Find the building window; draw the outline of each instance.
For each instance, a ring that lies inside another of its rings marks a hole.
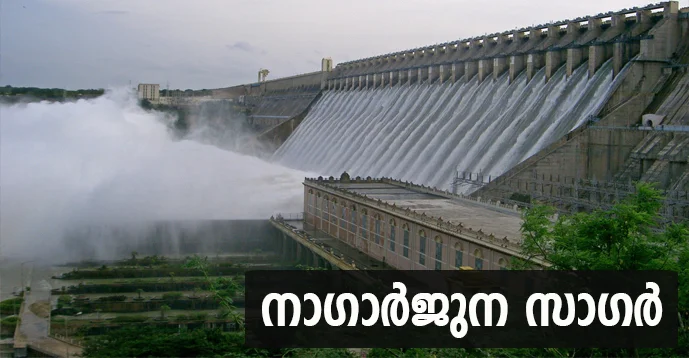
[[[379,245],[381,244],[381,221],[379,216],[377,215],[376,214],[375,221],[375,243]]]
[[[477,270],[482,270],[483,266],[483,261],[482,259],[477,257],[475,260],[475,266]]]
[[[329,221],[329,202],[328,198],[324,198],[323,201],[323,219],[327,221]]]
[[[463,266],[463,253],[462,249],[461,244],[457,244],[456,246],[455,244],[455,267],[457,268],[461,268],[459,267]]]
[[[441,239],[438,237],[436,237],[435,254],[435,270],[441,270],[442,268],[442,248],[443,244]]]
[[[426,239],[424,231],[420,231],[419,234],[419,262],[421,265],[425,265],[426,247]]]
[[[341,208],[341,217],[340,224],[341,228],[346,229],[346,208],[343,203],[343,205]]]
[[[504,258],[500,258],[498,261],[498,264],[500,268],[500,270],[507,270],[507,262]]]
[[[483,258],[482,253],[480,249],[478,249],[474,252],[475,260],[475,268],[478,270],[482,270],[483,268]]]
[[[410,234],[409,227],[405,224],[403,228],[403,255],[404,257],[409,258],[409,250]]]
[[[321,217],[321,213],[319,205],[320,201],[320,194],[318,194],[316,199],[315,201],[315,205],[316,215],[317,217]]]
[[[354,206],[353,206],[351,210],[351,220],[350,231],[356,235],[357,231],[356,223],[357,219],[357,213]]]
[[[395,239],[396,231],[395,222],[396,221],[392,220],[390,222],[390,251],[395,252]]]
[[[363,213],[362,214],[362,221],[361,225],[362,229],[362,237],[365,239],[367,239],[367,226],[368,220],[367,213],[365,212]]]
[[[337,225],[338,218],[337,211],[337,202],[334,198],[333,201],[331,203],[331,212],[330,210],[331,216],[331,220],[334,225]]]

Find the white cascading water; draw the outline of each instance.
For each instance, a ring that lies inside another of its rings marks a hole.
[[[510,84],[506,73],[495,81],[487,80],[479,84],[477,76],[466,82],[460,80],[455,83],[407,85],[382,88],[327,92],[314,106],[300,126],[272,157],[276,162],[295,168],[336,176],[346,171],[353,176],[390,177],[441,188],[448,189],[456,172],[481,172],[486,176],[496,177],[584,123],[589,116],[596,113],[612,86],[612,64],[609,60],[589,80],[587,62],[577,68],[571,77],[567,77],[564,65],[546,83],[545,70],[541,69],[529,83],[524,72]],[[471,188],[464,187],[459,190],[465,192]]]
[[[0,234],[0,257],[21,257],[44,260],[69,257],[74,250],[65,247],[65,232],[82,225],[140,223],[145,226],[154,221],[236,220],[265,219],[278,212],[300,212],[303,207],[303,178],[311,174],[268,163],[259,159],[190,140],[175,140],[168,131],[166,116],[159,112],[146,111],[139,107],[134,92],[114,90],[99,98],[71,103],[40,103],[0,105],[0,183],[0,218],[2,222]],[[121,244],[105,236],[92,235],[89,240],[96,251],[88,259],[106,258]]]

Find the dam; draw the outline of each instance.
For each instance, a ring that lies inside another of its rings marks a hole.
[[[609,126],[612,113],[616,127],[637,128],[643,116],[672,92],[671,86],[685,86],[676,78],[686,72],[684,56],[687,46],[687,9],[680,9],[676,0],[486,35],[371,57],[332,66],[332,60],[325,58],[320,72],[215,90],[219,98],[243,97],[255,100],[255,121],[261,121],[261,139],[274,143],[273,160],[286,166],[330,176],[346,171],[353,176],[389,177],[466,194],[481,191],[504,200],[514,194],[515,190],[488,191],[489,183],[507,175],[514,177],[515,168],[529,163],[563,139],[594,127]],[[569,166],[559,177],[614,180],[624,177],[619,166],[606,163],[587,163],[583,167]],[[600,144],[620,151],[615,158],[628,157],[642,134],[618,134],[618,138]],[[687,106],[682,96],[675,94],[668,107],[685,114]],[[533,170],[521,170],[520,180],[533,179]],[[540,175],[557,175],[559,170],[551,166],[547,171],[538,170]],[[460,180],[468,174],[481,180]],[[604,159],[588,155],[590,162]]]
[[[322,175],[304,181],[303,219],[288,222],[279,217],[270,220],[283,233],[283,248],[292,253],[311,251],[339,269],[353,270],[392,266],[397,269],[504,269],[511,258],[519,257],[521,214],[538,202],[549,203],[562,213],[604,208],[634,192],[633,181],[656,182],[667,198],[662,216],[671,223],[689,218],[689,86],[689,8],[680,9],[678,1],[669,1],[380,55],[332,66],[332,59],[324,58],[319,72],[213,90],[216,97],[242,100],[261,127],[256,137],[273,145],[272,160],[282,165]]]

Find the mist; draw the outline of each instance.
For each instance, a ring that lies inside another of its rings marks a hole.
[[[202,143],[209,144],[238,153],[250,155],[268,160],[272,155],[274,148],[256,139],[256,132],[249,126],[246,114],[236,111],[232,102],[222,100],[202,103],[187,111],[186,120],[189,127],[185,138]]]
[[[134,93],[124,89],[114,89],[99,98],[68,103],[31,103],[0,106],[0,257],[67,259],[73,249],[67,247],[66,234],[76,228],[98,225],[116,226],[121,225],[144,227],[151,221],[240,220],[265,219],[276,213],[293,213],[303,211],[303,178],[313,175],[272,164],[252,156],[218,148],[218,141],[231,141],[242,136],[214,138],[203,143],[203,131],[198,127],[192,139],[176,140],[170,128],[175,119],[159,112],[147,111],[138,106]],[[91,256],[106,257],[111,255],[112,235],[88,236]],[[224,143],[226,148],[234,148],[235,143]],[[126,246],[127,242],[117,242],[118,247]]]

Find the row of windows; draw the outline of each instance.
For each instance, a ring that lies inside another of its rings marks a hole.
[[[337,225],[337,217],[329,214],[337,212],[336,200],[330,201],[327,197],[319,200],[316,195],[310,194],[310,204],[307,209],[311,213]],[[420,229],[419,236],[419,255],[418,260],[419,264],[426,266],[426,255],[427,239],[424,231]],[[404,224],[403,229],[402,254],[405,258],[409,258],[410,238],[410,233],[408,225]],[[442,240],[436,238],[436,247],[434,260],[434,266],[436,270],[440,270],[442,266],[442,261],[443,245]],[[373,237],[374,241],[378,246],[382,246],[384,240],[381,234],[381,229],[382,221],[379,216],[375,216],[375,229]],[[395,219],[390,219],[390,227],[389,248],[391,252],[396,252],[396,230]],[[361,217],[361,237],[368,240],[368,228],[369,218],[365,208]],[[350,218],[350,231],[356,235],[357,231],[357,222],[356,207],[352,206]],[[346,230],[347,216],[347,208],[343,204],[340,208],[340,227]],[[483,268],[483,261],[481,251],[477,249],[474,255],[474,267],[479,270]],[[463,264],[463,250],[455,248],[455,267],[460,268]],[[504,267],[506,263],[504,259],[500,259],[500,265]],[[321,200],[323,211],[319,210],[319,202]]]

